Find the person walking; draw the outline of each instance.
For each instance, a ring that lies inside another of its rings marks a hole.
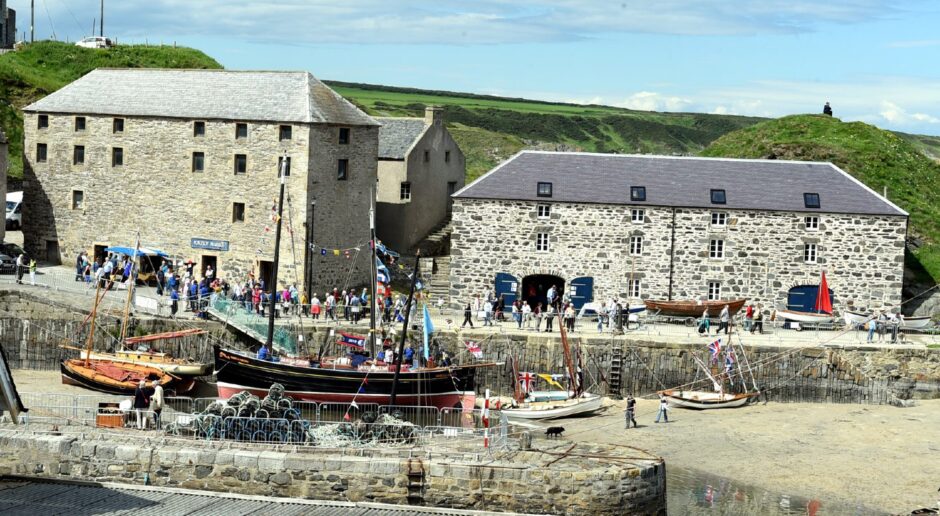
[[[150,397],[151,391],[147,388],[145,380],[141,380],[135,390],[133,407],[135,411],[137,429],[142,430],[146,429],[147,423],[147,418],[145,414],[150,405]]]
[[[699,334],[702,335],[708,336],[710,332],[710,322],[709,311],[707,307],[706,307],[703,312],[702,316],[699,323]]]
[[[753,320],[754,316],[754,308],[753,303],[749,303],[746,309],[744,324],[744,330],[750,332],[751,330]]]
[[[152,388],[153,394],[151,398],[151,409],[154,414],[154,424],[156,430],[162,430],[161,414],[164,406],[164,392],[163,388],[157,380],[152,381]]]
[[[575,321],[576,313],[572,303],[569,303],[564,312],[565,325],[568,332],[573,334],[575,327]]]
[[[755,311],[753,322],[750,329],[750,333],[754,335],[755,331],[758,335],[763,333],[763,314],[761,305],[758,305]]]
[[[179,294],[177,290],[173,289],[170,293],[170,306],[171,316],[174,318],[178,310]]]
[[[874,334],[877,328],[876,316],[872,314],[872,316],[867,323],[867,327],[868,331],[867,340],[869,343],[873,341]]]
[[[31,258],[29,262],[29,267],[30,279],[31,285],[35,286],[36,284],[35,280],[37,265],[35,258]]]
[[[635,417],[635,411],[636,401],[632,395],[633,394],[628,395],[624,412],[625,412],[625,429],[630,429],[631,421],[635,429],[638,426]]]
[[[520,306],[521,302],[517,300],[513,302],[511,310],[512,310],[512,316],[517,324],[517,329],[522,329],[522,311]]]
[[[493,315],[493,303],[485,302],[484,305],[484,326],[492,326],[494,325],[492,321]]]
[[[664,395],[660,394],[660,401],[659,410],[656,418],[655,423],[659,423],[661,418],[663,418],[664,422],[668,424],[668,416],[667,411],[669,410],[668,405],[667,399]]]
[[[22,284],[22,278],[24,274],[26,265],[26,258],[24,253],[20,253],[16,260],[16,283]]]
[[[554,310],[553,305],[550,304],[546,306],[544,313],[544,317],[546,324],[546,328],[545,332],[552,332],[553,321],[554,317]]]
[[[464,319],[461,328],[462,328],[469,324],[471,328],[475,328],[472,321],[473,312],[472,308],[471,303],[468,302],[464,310]]]
[[[532,318],[532,308],[528,302],[522,302],[522,316],[525,329],[529,329]]]
[[[718,330],[719,335],[722,331],[724,331],[727,336],[730,332],[730,313],[728,305],[724,305],[720,313],[719,318],[720,322]]]

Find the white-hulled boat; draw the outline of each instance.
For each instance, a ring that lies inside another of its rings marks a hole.
[[[567,393],[560,392],[562,399],[552,399],[556,397],[543,392],[546,396],[541,396],[539,392],[533,392],[527,397],[527,401],[522,402],[517,407],[503,408],[502,412],[510,419],[543,420],[555,419],[580,415],[587,415],[595,412],[603,407],[603,398],[597,394],[585,393],[575,398],[569,398]]]
[[[669,390],[659,391],[661,395],[665,396],[670,406],[699,410],[725,408],[735,408],[745,405],[752,398],[759,396],[759,393],[750,393],[736,394],[713,392],[697,391]]]
[[[823,313],[805,312],[792,310],[776,310],[776,316],[782,319],[796,322],[807,323],[827,323],[835,320],[835,315]]]
[[[928,328],[932,323],[932,318],[929,316],[920,316],[918,317],[905,317],[900,326],[902,330],[920,330]]]
[[[851,328],[855,328],[866,323],[871,318],[871,314],[869,314],[862,312],[845,311],[843,314],[843,318],[847,326]]]

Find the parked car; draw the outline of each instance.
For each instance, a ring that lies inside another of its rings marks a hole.
[[[115,45],[110,38],[98,36],[93,36],[84,38],[76,43],[76,46],[87,48],[109,48]]]
[[[20,254],[24,253],[23,249],[18,245],[10,243],[0,244],[0,273],[11,274],[15,272],[16,264],[16,259]]]
[[[23,195],[22,191],[8,193],[6,199],[6,220],[5,225],[6,229],[10,229],[17,230],[22,228],[22,203]]]

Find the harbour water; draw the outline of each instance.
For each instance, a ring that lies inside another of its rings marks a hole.
[[[871,516],[887,514],[867,508],[860,504],[853,505],[844,501],[834,501],[823,496],[816,498],[809,498],[771,491],[748,485],[730,478],[696,470],[667,466],[667,500],[668,514],[677,516],[710,515],[739,516],[765,515],[770,516],[803,515],[815,516],[836,515]]]

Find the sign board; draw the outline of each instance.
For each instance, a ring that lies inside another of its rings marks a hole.
[[[218,251],[229,251],[229,241],[215,240],[196,238],[191,238],[191,247],[195,249],[204,249]]]

